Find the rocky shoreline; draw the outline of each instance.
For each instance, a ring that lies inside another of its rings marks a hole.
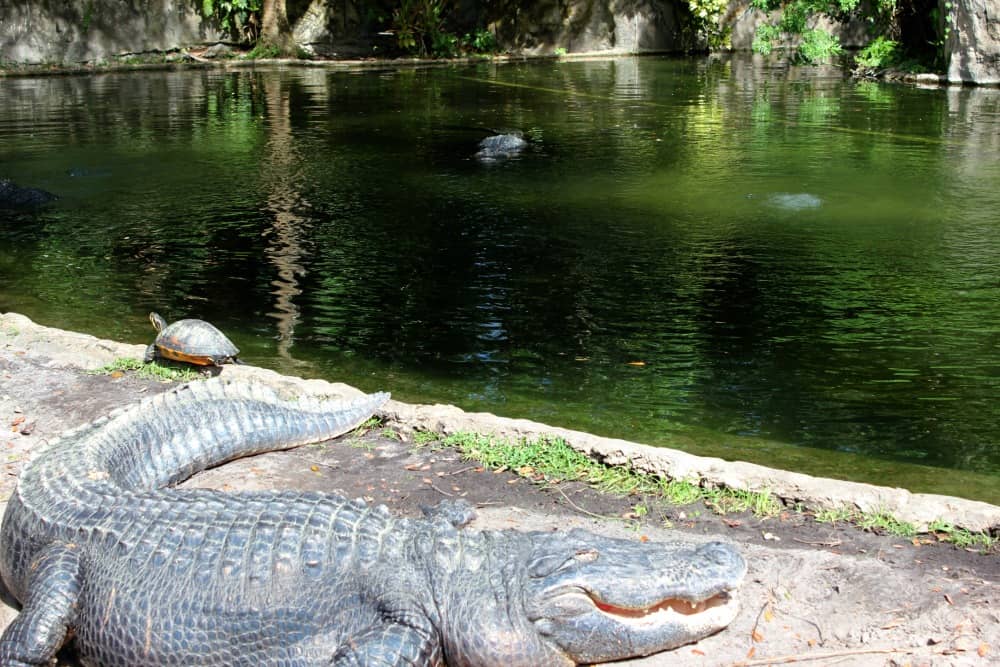
[[[1000,532],[1000,507],[988,503],[950,496],[910,492],[904,489],[816,477],[745,462],[698,456],[667,448],[650,446],[551,426],[523,419],[510,419],[486,413],[470,413],[453,406],[407,404],[392,400],[385,414],[386,422],[405,436],[420,431],[448,435],[463,432],[483,433],[513,440],[561,439],[574,449],[608,465],[626,465],[638,471],[670,479],[687,481],[712,488],[722,487],[749,492],[768,492],[789,506],[795,504],[807,510],[843,510],[887,513],[924,533],[932,523],[945,523],[974,532]],[[88,370],[103,366],[119,358],[142,358],[145,347],[98,339],[88,335],[42,326],[17,313],[0,314],[0,344],[44,354],[67,366]],[[283,388],[316,393],[347,393],[342,384],[332,392],[324,381],[290,378],[268,370],[251,366],[226,366],[221,374],[226,377],[252,377]]]

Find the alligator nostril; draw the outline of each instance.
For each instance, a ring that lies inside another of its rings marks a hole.
[[[722,542],[710,542],[699,547],[698,551],[699,555],[713,563],[721,566],[740,567],[744,565],[743,558],[733,546]]]

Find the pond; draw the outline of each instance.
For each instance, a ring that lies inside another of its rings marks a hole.
[[[319,69],[152,72],[0,80],[0,175],[59,194],[57,203],[37,211],[0,212],[0,310],[21,312],[41,323],[131,342],[152,340],[147,313],[209,319],[232,337],[249,363],[391,392],[403,401],[447,403],[711,455],[831,476],[1000,502],[1000,95],[997,89],[930,89],[846,80],[837,73],[743,60],[648,58],[352,72]],[[520,130],[528,144],[516,154],[489,162],[476,158],[478,142],[493,132]]]

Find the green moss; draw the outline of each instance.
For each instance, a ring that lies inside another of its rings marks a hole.
[[[189,381],[205,377],[196,370],[188,368],[161,365],[157,362],[145,363],[139,359],[129,358],[118,358],[108,364],[87,372],[96,375],[111,375],[115,373],[131,373],[140,378],[147,379],[154,379],[162,381]]]

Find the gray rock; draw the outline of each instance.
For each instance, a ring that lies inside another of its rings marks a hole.
[[[950,26],[945,46],[948,63],[947,75],[949,82],[1000,85],[1000,4],[995,0],[954,0],[947,12],[946,20]]]
[[[224,37],[200,14],[201,3],[184,2],[180,0],[163,0],[157,3],[115,0],[66,0],[62,2],[38,2],[34,0],[3,0],[0,4],[0,61],[30,64],[55,63],[67,65],[108,59],[123,53],[164,52],[196,44],[216,41]]]

